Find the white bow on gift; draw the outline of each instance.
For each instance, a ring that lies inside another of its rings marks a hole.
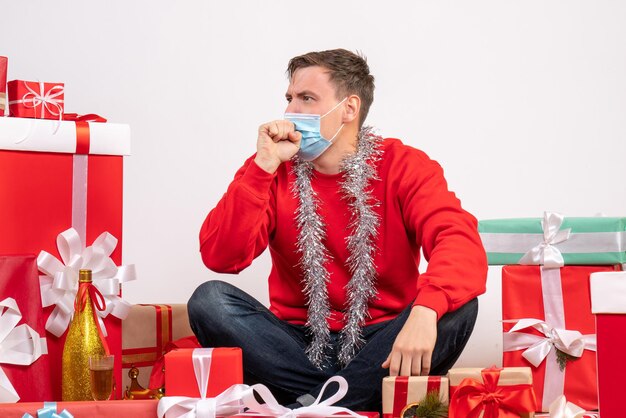
[[[543,241],[531,249],[519,260],[519,264],[526,265],[543,265],[549,268],[564,266],[564,260],[560,250],[555,245],[565,241],[570,238],[571,229],[560,230],[562,224],[564,219],[563,215],[551,212],[544,212],[544,218],[542,222],[543,234]]]
[[[42,250],[37,259],[39,270],[45,274],[40,276],[40,282],[42,302],[43,307],[56,305],[46,324],[46,329],[58,338],[65,332],[74,313],[74,302],[78,288],[79,269],[88,269],[92,270],[93,283],[105,298],[106,306],[104,310],[97,312],[101,328],[106,336],[106,330],[102,319],[110,314],[121,319],[127,318],[131,305],[119,297],[120,284],[136,279],[134,265],[122,266],[118,267],[110,257],[117,244],[117,239],[107,232],[102,233],[89,247],[84,248],[78,233],[73,227],[57,235],[57,247],[62,261]]]
[[[268,388],[261,384],[254,385],[244,394],[243,401],[245,407],[250,409],[246,412],[274,416],[280,418],[294,418],[302,416],[324,418],[339,413],[357,418],[365,418],[349,409],[344,407],[334,406],[334,404],[340,400],[347,394],[348,388],[348,382],[341,376],[332,376],[324,385],[314,403],[309,406],[305,406],[298,408],[292,410],[279,404]],[[337,383],[340,387],[335,394],[322,401],[322,399],[328,385],[333,382]],[[261,405],[256,399],[253,392],[254,390],[265,403]]]
[[[552,403],[549,408],[549,418],[579,418],[597,416],[594,414],[586,414],[586,411],[578,406],[566,400],[565,396],[561,395],[556,399]]]
[[[514,327],[504,335],[504,351],[515,351],[526,348],[522,355],[527,360],[534,366],[538,367],[548,355],[553,347],[573,357],[581,357],[585,349],[589,350],[596,351],[596,334],[584,335],[577,331],[573,330],[557,329],[538,319],[532,318],[525,318],[518,321]],[[529,328],[533,328],[541,332],[544,336],[540,336],[528,333],[517,332]]]
[[[0,363],[29,366],[34,362],[43,354],[47,354],[47,346],[45,338],[40,338],[39,334],[29,326],[25,324],[17,325],[22,317],[16,302],[13,298],[7,298],[0,302]],[[20,398],[3,370],[0,367],[0,402],[17,402]]]

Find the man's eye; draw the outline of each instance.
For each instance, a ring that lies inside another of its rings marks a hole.
[[[292,100],[292,98],[291,97],[287,97],[286,100],[289,104]]]
[[[310,96],[304,96],[303,99],[303,101],[307,102],[312,100],[314,99]]]

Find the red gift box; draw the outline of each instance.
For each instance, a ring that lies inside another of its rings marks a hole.
[[[13,80],[8,82],[7,88],[9,99],[9,110],[10,116],[16,117],[46,119],[61,119],[64,111],[64,83],[54,83],[36,82],[20,80]]]
[[[503,323],[504,337],[504,348],[503,363],[504,367],[519,366],[532,367],[538,411],[548,411],[550,404],[560,395],[564,394],[569,401],[587,410],[597,409],[596,357],[595,348],[595,323],[591,312],[589,288],[589,275],[593,272],[615,270],[614,266],[567,266],[560,268],[545,268],[538,266],[505,266],[502,271],[502,286],[503,320],[508,321]],[[559,364],[555,343],[564,352],[570,351],[570,360]],[[531,326],[517,330],[524,323]]]
[[[0,118],[0,202],[0,254],[30,253],[38,254],[43,250],[59,258],[57,247],[57,235],[72,226],[79,231],[83,244],[91,243],[106,230],[120,241],[111,256],[116,265],[121,265],[122,219],[122,155],[129,152],[130,133],[127,125],[79,122],[36,121],[18,118]],[[52,399],[61,400],[61,360],[65,334],[58,338],[47,332],[48,351],[50,359],[52,382]],[[108,335],[107,339],[112,352],[116,356],[115,375],[116,382],[121,382],[121,320],[110,315],[104,321]],[[117,148],[120,155],[73,155],[77,147],[86,153],[114,153]],[[30,298],[29,303],[41,310],[41,298]],[[45,319],[54,311],[52,306],[44,309]],[[121,385],[117,384],[116,394],[121,397]]]
[[[168,397],[177,396],[183,396],[197,398],[201,398],[194,368],[194,361],[193,357],[201,354],[210,356],[210,367],[208,371],[208,381],[206,397],[215,397],[233,385],[243,383],[242,352],[240,348],[215,348],[205,349],[177,349],[165,354],[165,389]]]
[[[626,272],[608,272],[604,273],[592,273],[590,280],[592,311],[595,315],[596,321],[598,350],[597,355],[599,398],[599,406],[602,418],[621,418],[624,413],[622,384],[626,371],[626,363],[622,360],[626,339],[626,289]]]
[[[4,115],[6,107],[6,96],[7,74],[8,60],[6,57],[0,56],[0,117]]]
[[[75,418],[119,418],[123,417],[142,418],[157,418],[157,400],[135,400],[131,401],[111,400],[109,401],[84,401],[62,402],[56,403],[56,409],[57,413],[67,410]],[[37,417],[37,411],[45,406],[43,402],[32,402],[30,403],[6,404],[0,403],[0,416],[3,418],[22,418],[26,412],[33,417]]]
[[[383,418],[401,418],[403,411],[407,406],[417,404],[424,399],[429,392],[438,391],[440,401],[446,406],[449,401],[448,391],[449,383],[447,377],[433,376],[390,376],[383,379],[382,388],[382,394],[383,398],[382,407]]]
[[[40,337],[46,337],[43,312],[39,304],[30,301],[40,302],[39,280],[36,259],[34,255],[18,255],[10,256],[0,255],[0,299],[13,298],[16,302],[22,316],[19,324],[26,324],[36,331]],[[50,378],[50,357],[44,354],[31,365],[20,365],[1,363],[0,367],[7,376],[13,387],[22,401],[35,401],[43,399],[51,399],[52,394]]]

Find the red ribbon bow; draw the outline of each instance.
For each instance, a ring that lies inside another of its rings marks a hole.
[[[80,115],[76,113],[63,113],[63,121],[75,121],[92,122],[96,122],[103,123],[107,122],[107,119],[99,115],[95,114],[90,114]]]
[[[76,113],[63,113],[63,120],[68,121],[74,121],[76,126],[76,154],[89,154],[90,146],[90,133],[89,122],[93,122],[104,123],[108,120],[96,114],[91,114],[79,115]]]
[[[87,303],[87,296],[91,296],[92,306],[92,311],[100,339],[101,339],[106,355],[111,354],[105,337],[100,326],[99,319],[97,315],[97,311],[104,311],[106,306],[106,302],[102,294],[93,283],[86,282],[84,283],[80,283],[74,305],[75,311],[84,311]]]
[[[470,378],[463,379],[452,395],[449,408],[449,418],[478,418],[484,410],[483,418],[518,418],[521,413],[534,411],[536,407],[535,395],[531,384],[523,384],[503,386],[498,386],[501,369],[494,367],[480,371],[484,384]]]

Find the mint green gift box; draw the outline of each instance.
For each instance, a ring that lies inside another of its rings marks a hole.
[[[478,229],[488,257],[488,264],[493,265],[532,264],[544,264],[541,253],[558,253],[562,257],[559,265],[609,265],[626,263],[626,218],[620,217],[563,217],[557,214],[547,213],[543,218],[524,218],[485,220],[479,222]],[[543,224],[551,225],[551,230],[544,234]],[[559,237],[554,240],[557,230]],[[534,257],[526,254],[532,252]]]

